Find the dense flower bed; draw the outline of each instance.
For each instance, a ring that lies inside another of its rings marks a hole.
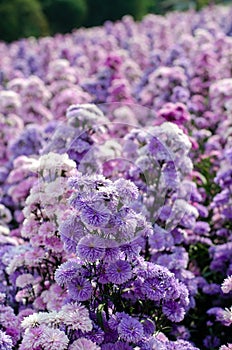
[[[156,350],[232,349],[231,325],[232,321],[232,89],[232,8],[212,7],[199,12],[171,13],[165,17],[149,15],[137,24],[128,15],[117,23],[106,22],[103,27],[77,30],[70,34],[38,39],[24,39],[10,44],[0,43],[0,291],[0,350],[7,350],[131,350]]]

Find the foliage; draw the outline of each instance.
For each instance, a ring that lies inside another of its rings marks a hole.
[[[8,41],[12,41],[20,38],[32,36],[38,37],[48,34],[48,26],[47,21],[42,11],[40,3],[36,0],[17,0],[7,1],[2,0],[0,3],[0,18],[1,16],[0,27],[1,39]]]
[[[49,0],[44,2],[43,10],[49,22],[51,30],[51,33],[56,33],[58,32],[63,33],[70,32],[74,28],[80,26],[83,22],[87,14],[87,5],[85,0]]]
[[[149,4],[149,0],[140,1],[142,0],[126,0],[128,1],[120,0],[115,0],[113,3],[109,1],[105,0],[87,0],[88,7],[89,11],[87,20],[86,21],[86,25],[89,26],[103,24],[104,21],[109,20],[115,21],[119,19],[124,15],[129,14],[133,16],[137,20],[141,19],[148,11]]]
[[[227,4],[231,2],[230,0],[167,0],[157,1],[151,0],[150,3],[148,10],[150,12],[158,14],[165,14],[166,12],[175,11],[185,11],[191,9],[199,10],[206,6],[223,3],[223,4]]]

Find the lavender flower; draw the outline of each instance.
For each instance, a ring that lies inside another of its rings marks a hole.
[[[88,310],[83,306],[79,304],[73,303],[69,303],[71,304],[67,304],[62,307],[60,312],[59,313],[59,317],[61,318],[61,322],[67,326],[71,329],[76,330],[80,330],[83,332],[88,332],[92,330],[92,321],[90,320]]]
[[[22,343],[20,345],[19,349],[22,350],[27,350],[31,349],[35,350],[41,347],[46,350],[50,350],[49,349],[53,350],[57,349],[58,350],[63,350],[67,349],[69,341],[68,338],[63,331],[44,326],[38,326],[40,327],[30,328],[24,335]]]
[[[129,344],[122,341],[119,341],[115,343],[111,343],[103,344],[101,348],[103,350],[131,350],[133,349]]]
[[[82,337],[77,340],[76,340],[70,345],[69,350],[87,350],[85,349],[92,350],[100,350],[100,347],[96,345],[97,344],[88,339]]]
[[[132,276],[132,273],[130,263],[127,261],[121,260],[117,260],[109,265],[106,269],[106,275],[109,281],[116,284],[122,284],[129,280]]]
[[[62,350],[67,349],[69,341],[69,340],[66,334],[58,329],[54,329],[47,327],[43,329],[43,334],[41,337],[40,341],[41,345],[44,349],[45,350]]]
[[[82,270],[81,268],[80,261],[77,259],[70,259],[70,260],[62,264],[55,272],[55,279],[58,284],[62,286],[63,285],[68,283],[74,278],[80,274],[81,274]]]
[[[69,283],[68,281],[68,290],[71,298],[76,301],[85,301],[90,299],[92,292],[92,287],[90,282],[86,279],[82,277],[75,277],[77,278],[73,278]]]
[[[128,316],[124,316],[126,317],[123,317],[118,326],[118,332],[121,339],[125,341],[130,342],[136,343],[140,341],[144,335],[143,328],[142,324],[137,320],[135,318]]]
[[[83,176],[79,175],[70,179],[69,183],[73,191],[70,199],[70,203],[74,210],[80,217],[81,223],[83,227],[83,232],[92,235],[97,235],[102,238],[107,242],[111,241],[120,244],[130,242],[139,236],[146,235],[150,228],[144,216],[135,212],[131,207],[131,198],[137,199],[138,190],[134,184],[127,180],[118,180],[114,182],[107,179],[103,175]],[[62,232],[65,236],[65,227],[68,226],[70,221],[68,211],[65,219],[61,225]],[[125,199],[119,191],[128,192],[128,199]],[[77,231],[76,239],[80,240]],[[104,247],[105,244],[100,245]]]
[[[12,350],[13,348],[13,343],[11,337],[4,332],[0,330],[0,346],[1,350]]]
[[[123,203],[128,205],[129,204],[133,201],[134,201],[138,198],[139,192],[138,194],[138,189],[133,182],[124,179],[120,179],[115,181],[115,185],[117,192],[118,190],[118,195],[119,195]]]
[[[109,220],[110,216],[109,217],[109,212],[105,207],[104,205],[100,204],[100,206],[97,202],[90,206],[86,205],[84,206],[81,211],[81,219],[85,225],[90,226],[93,228],[105,227]]]
[[[163,312],[167,317],[169,319],[174,322],[179,322],[183,320],[185,313],[185,309],[180,305],[174,301],[167,301],[163,306],[162,308]]]
[[[59,230],[61,237],[61,238],[64,243],[64,247],[67,252],[73,252],[73,254],[76,250],[77,244],[79,239],[81,239],[84,235],[85,234],[83,226],[82,226],[79,218],[76,214],[71,212],[67,219],[63,221],[63,219],[61,222],[59,226]]]
[[[103,258],[105,254],[104,241],[104,240],[97,236],[93,236],[89,235],[87,236],[82,238],[79,242],[77,246],[77,253],[78,255],[81,259],[86,260],[90,262],[95,262],[95,261]]]
[[[37,348],[41,345],[40,340],[43,335],[44,329],[44,327],[37,327],[33,328],[30,328],[28,332],[25,333],[22,341],[19,347],[20,350],[29,350],[33,349],[33,350]]]

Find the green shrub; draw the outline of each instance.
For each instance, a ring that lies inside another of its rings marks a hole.
[[[88,16],[87,20],[85,24],[88,26],[97,25],[103,24],[104,21],[109,20],[114,21],[120,19],[123,15],[129,14],[133,16],[137,20],[141,19],[148,11],[148,7],[150,3],[150,0],[115,0],[112,2],[109,0],[87,0],[88,7],[89,11],[88,12]]]
[[[0,3],[0,40],[13,41],[25,37],[33,36],[37,37],[49,34],[47,21],[42,11],[40,3],[36,0],[1,0]]]
[[[54,0],[46,1],[44,0],[41,2],[43,6],[43,10],[49,22],[52,34],[59,32],[62,33],[70,32],[74,28],[80,27],[83,23],[86,17],[87,13],[87,5],[85,0]]]

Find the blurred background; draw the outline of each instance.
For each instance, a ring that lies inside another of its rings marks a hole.
[[[232,0],[213,0],[124,0],[88,0],[0,0],[0,40],[11,42],[18,39],[32,36],[37,37],[52,35],[56,33],[64,33],[71,32],[74,28],[95,26],[103,24],[107,20],[114,21],[120,19],[123,15],[128,14],[132,15],[135,20],[140,20],[145,14],[149,13],[164,14],[171,11],[184,11],[191,9],[199,10],[205,6],[217,4],[223,4],[225,5],[232,4]]]

